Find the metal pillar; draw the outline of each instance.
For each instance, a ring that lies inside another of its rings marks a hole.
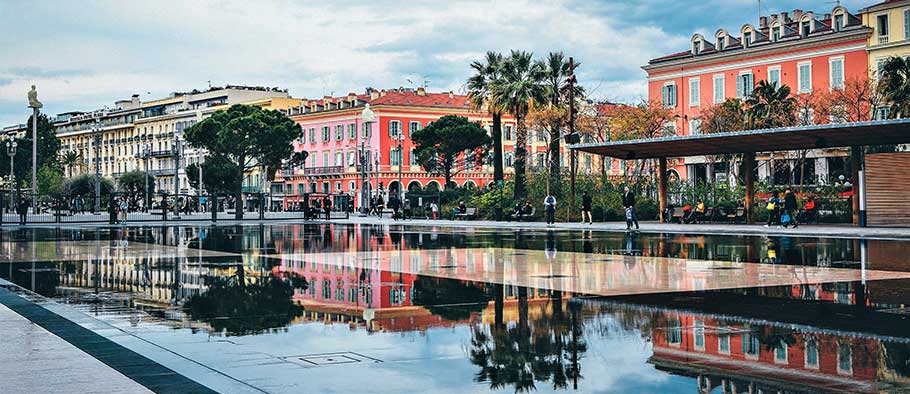
[[[851,155],[851,173],[852,195],[851,199],[853,212],[852,219],[853,225],[860,226],[862,225],[860,211],[861,213],[860,197],[858,191],[860,188],[861,179],[860,178],[860,172],[862,168],[862,147],[858,146],[853,146],[850,151]]]
[[[658,159],[659,161],[659,186],[658,190],[659,196],[659,218],[662,223],[667,221],[666,213],[668,200],[667,191],[668,191],[667,178],[667,159],[662,157]]]
[[[743,154],[743,167],[745,186],[745,199],[744,204],[746,220],[747,224],[754,224],[755,220],[754,213],[754,184],[755,182],[753,173],[755,164],[755,152],[747,152]]]
[[[32,168],[31,181],[32,203],[33,210],[36,206],[37,192],[36,176],[37,170],[37,118],[40,110],[36,107],[33,107],[32,126]]]
[[[95,197],[94,208],[95,214],[101,214],[101,175],[100,164],[101,160],[100,153],[100,147],[102,139],[102,132],[100,122],[96,120],[94,130],[93,128],[95,148],[94,146],[95,154],[95,177],[94,181],[95,187]]]

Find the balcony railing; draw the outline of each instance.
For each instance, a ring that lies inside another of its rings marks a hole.
[[[157,150],[151,152],[151,157],[169,157],[173,156],[173,152],[170,150]]]
[[[149,173],[154,176],[169,175],[173,175],[174,173],[174,169],[172,168],[166,168],[164,169],[150,170]]]
[[[319,167],[306,168],[304,172],[305,175],[327,175],[340,174],[345,172],[346,167],[342,166],[325,166]]]
[[[878,44],[887,44],[889,41],[889,36],[885,35],[883,36],[878,36]]]

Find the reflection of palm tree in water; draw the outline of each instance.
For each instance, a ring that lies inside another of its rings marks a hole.
[[[535,382],[551,382],[553,389],[564,389],[568,387],[568,381],[572,379],[575,389],[580,378],[580,359],[587,349],[578,315],[580,305],[576,303],[569,303],[570,312],[568,322],[562,313],[548,314],[546,306],[542,306],[541,315],[531,325],[529,321],[528,288],[518,287],[518,304],[519,317],[517,325],[507,327],[494,324],[486,327],[479,325],[473,327],[470,354],[471,362],[480,368],[474,379],[479,382],[488,382],[493,390],[513,386],[516,392],[526,392],[536,389]],[[502,297],[494,297],[495,302],[499,303]],[[496,308],[497,314],[501,314],[501,308]],[[497,316],[495,321],[501,321],[501,316]]]

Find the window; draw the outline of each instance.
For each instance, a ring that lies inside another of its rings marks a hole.
[[[356,165],[357,161],[357,155],[356,151],[349,151],[348,154],[348,166],[352,167]]]
[[[514,138],[513,133],[513,129],[512,125],[506,125],[504,126],[503,127],[503,139],[506,140],[513,140]]]
[[[701,119],[690,119],[689,122],[689,134],[692,135],[697,135],[701,134],[700,126],[701,124]]]
[[[910,40],[910,9],[903,10],[904,38],[906,40]]]
[[[805,21],[801,23],[801,36],[804,37],[808,36],[810,33],[811,26],[809,21]]]
[[[781,74],[781,69],[780,66],[768,67],[768,81],[771,85],[776,87],[780,87],[781,83],[780,84]]]
[[[781,32],[780,27],[772,27],[772,41],[775,42],[779,40],[781,35],[780,32]]]
[[[397,138],[401,133],[401,122],[396,120],[393,120],[389,122],[389,136]]]
[[[508,152],[504,154],[504,167],[512,167],[513,165],[513,156],[511,152]]]
[[[774,351],[774,359],[775,363],[779,363],[786,364],[788,361],[788,345],[782,341],[775,346]]]
[[[327,152],[323,152],[323,159],[322,166],[329,166],[330,164],[329,157],[329,153]]]
[[[538,129],[536,132],[536,140],[540,142],[546,142],[546,138],[545,131],[541,129]]]
[[[414,136],[413,135],[414,132],[421,129],[421,125],[420,122],[414,121],[410,122],[409,121],[409,126],[408,131],[409,129],[408,135]]]
[[[323,128],[322,126],[322,141],[325,142],[329,141],[330,137],[330,129],[328,126],[324,126]]]
[[[704,322],[701,320],[695,320],[693,330],[694,343],[695,349],[703,351],[705,348],[705,337]]]
[[[743,44],[746,48],[750,46],[752,42],[752,33],[753,32],[749,31],[743,33]]]
[[[343,152],[339,151],[335,153],[335,158],[334,165],[337,166],[343,166],[344,161],[343,158]]]
[[[717,37],[717,50],[719,51],[723,51],[725,46],[725,37],[721,36],[722,37]]]
[[[676,134],[676,126],[675,121],[669,121],[664,124],[663,132],[663,136],[675,136]]]
[[[352,123],[348,125],[348,138],[352,140],[356,139],[356,123]]]
[[[675,107],[677,99],[676,94],[676,87],[675,83],[667,83],[662,88],[662,102],[665,107]]]
[[[805,342],[805,367],[812,369],[819,369],[818,352],[818,347],[817,343],[814,339],[810,339]]]
[[[838,364],[837,369],[838,373],[843,374],[852,374],[852,351],[851,346],[847,343],[839,343],[838,346]]]
[[[743,333],[742,336],[742,353],[748,357],[755,358],[759,357],[760,347],[761,346],[757,336],[751,333]]]
[[[807,62],[803,62],[798,64],[798,93],[807,93],[811,92],[812,88],[811,76],[812,72],[811,67],[811,61]]]
[[[730,354],[730,335],[725,333],[718,336],[718,352],[722,354]]]
[[[355,191],[355,187],[356,183],[354,181],[350,181],[348,187],[349,185],[348,190],[351,191]]]
[[[413,166],[417,166],[418,165],[416,152],[414,148],[411,148],[409,152],[408,161],[409,165]]]
[[[830,78],[830,87],[833,91],[833,89],[840,89],[844,88],[844,57],[838,57],[836,58],[829,58]]]
[[[367,138],[371,137],[371,129],[370,122],[363,122],[362,125],[362,137]]]
[[[682,328],[679,320],[674,318],[670,318],[667,322],[665,333],[666,342],[671,345],[677,345],[681,344],[682,340]]]
[[[834,30],[836,31],[840,31],[844,26],[844,16],[843,14],[839,14],[835,16],[834,21]]]
[[[394,148],[390,149],[390,165],[394,166],[398,166],[401,162],[400,158],[401,154],[401,151],[396,147]]]
[[[342,190],[342,183],[339,181],[338,180],[335,184],[335,188],[337,192],[341,192]]]
[[[335,128],[335,136],[336,141],[340,141],[343,139],[344,135],[344,126],[342,125],[336,125]]]
[[[889,35],[888,16],[887,14],[877,16],[877,21],[878,37],[885,37],[885,41],[883,42],[880,41],[879,43],[887,43],[887,36]]]
[[[725,98],[724,87],[724,74],[713,75],[713,99],[714,103],[720,103],[724,102]]]
[[[693,45],[692,52],[695,56],[696,55],[700,54],[701,45],[701,41],[696,41],[691,44]]]
[[[474,167],[475,157],[475,152],[470,150],[466,150],[464,153],[464,158],[465,170],[471,171]]]
[[[689,107],[695,107],[700,106],[700,78],[690,78],[689,81]]]
[[[315,128],[310,128],[309,131],[309,142],[311,143],[315,143],[316,141],[315,132]]]
[[[749,71],[740,73],[737,79],[737,98],[743,99],[745,97],[749,96],[752,92],[754,87],[753,74]]]

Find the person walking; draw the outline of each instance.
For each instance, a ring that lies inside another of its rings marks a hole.
[[[546,216],[546,222],[548,226],[555,223],[556,201],[555,197],[551,194],[548,194],[544,200],[544,205]]]
[[[25,226],[29,207],[29,202],[27,197],[23,193],[19,199],[17,207],[17,212],[19,216],[19,224]]]
[[[435,201],[431,201],[430,205],[430,209],[433,221],[434,220],[436,220],[438,216],[438,212],[439,208],[436,202]]]
[[[582,223],[584,223],[587,215],[587,220],[589,225],[593,223],[592,214],[592,199],[586,190],[582,197]]]
[[[770,227],[775,221],[779,222],[780,204],[780,200],[778,191],[773,191],[771,196],[768,201],[766,208],[769,214],[767,223],[765,227]]]
[[[394,194],[389,197],[388,206],[393,212],[393,220],[396,221],[399,219],[400,202],[398,197]]]
[[[324,212],[326,220],[330,220],[331,213],[332,207],[332,200],[329,195],[327,195],[323,197],[322,204],[322,208]]]
[[[381,220],[383,212],[383,211],[385,207],[385,203],[384,199],[381,194],[377,196],[377,203],[376,207],[377,215]]]
[[[788,227],[791,223],[793,226],[793,228],[798,228],[798,222],[797,217],[798,205],[797,200],[795,194],[790,188],[787,188],[784,195],[783,210],[783,214],[788,216],[790,220],[782,221],[783,227]]]
[[[633,194],[628,186],[624,186],[624,193],[622,197],[622,202],[623,206],[629,213],[627,221],[627,229],[631,229],[632,224],[634,224],[636,229],[640,229],[637,219],[637,215],[635,209],[635,195]]]

